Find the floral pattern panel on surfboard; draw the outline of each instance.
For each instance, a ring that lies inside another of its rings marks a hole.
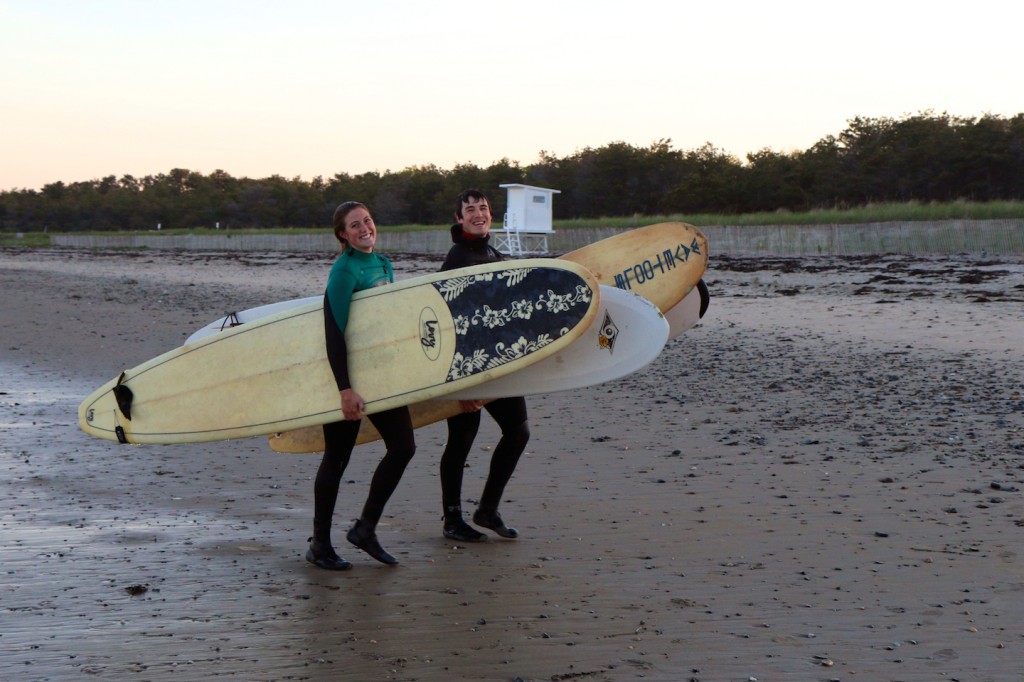
[[[550,343],[576,326],[587,313],[594,293],[582,278],[569,271],[552,268],[528,268],[517,270],[471,275],[439,281],[433,284],[448,303],[455,321],[456,349],[448,377],[451,381],[499,366],[532,353]],[[474,288],[487,288],[487,304],[480,304],[481,296],[471,294]]]

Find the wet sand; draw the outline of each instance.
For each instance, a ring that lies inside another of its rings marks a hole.
[[[381,444],[357,448],[345,477],[336,515],[336,545],[356,568],[340,575],[321,571],[303,561],[312,515],[312,482],[319,456],[276,454],[260,439],[185,446],[119,446],[79,432],[75,412],[82,397],[119,372],[179,344],[190,332],[229,311],[319,292],[331,259],[326,255],[0,250],[0,362],[4,379],[0,391],[0,679],[482,680],[1020,680],[1024,654],[1024,266],[1019,259],[876,257],[729,258],[713,255],[707,278],[713,298],[708,315],[641,373],[612,384],[528,399],[533,437],[501,509],[521,539],[463,546],[442,538],[437,464],[446,434],[440,424],[417,431],[419,449],[379,528],[380,540],[403,563],[386,568],[343,542],[343,532],[362,505]],[[466,473],[464,492],[470,501],[478,496],[497,431],[487,417]],[[431,259],[394,256],[400,277],[435,269]]]

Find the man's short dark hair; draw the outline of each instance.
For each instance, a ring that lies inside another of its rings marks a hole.
[[[481,200],[486,202],[489,208],[491,207],[491,201],[484,193],[479,190],[470,188],[472,189],[467,189],[460,193],[456,199],[455,206],[455,214],[458,218],[462,218],[462,204],[468,203],[472,200],[480,201]]]

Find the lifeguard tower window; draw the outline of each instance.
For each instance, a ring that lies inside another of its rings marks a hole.
[[[516,184],[504,184],[499,187],[507,189],[507,206],[502,228],[497,230],[491,230],[495,238],[495,248],[512,256],[541,255],[548,253],[548,236],[554,234],[552,227],[552,198],[559,190]]]

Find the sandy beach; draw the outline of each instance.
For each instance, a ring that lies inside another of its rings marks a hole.
[[[347,574],[320,571],[302,559],[311,530],[313,478],[320,456],[277,454],[261,438],[186,446],[123,446],[90,438],[77,429],[76,407],[87,394],[119,372],[174,347],[200,326],[230,311],[321,292],[332,254],[0,249],[0,410],[0,679],[5,680],[420,680],[977,681],[1024,680],[1024,260],[1012,257],[724,257],[712,246],[708,315],[642,372],[611,384],[528,399],[533,435],[501,508],[521,538],[461,546],[442,537],[438,462],[446,434],[442,424],[417,431],[418,451],[378,530],[382,544],[402,561],[394,569],[375,562],[334,535],[339,553],[356,564]],[[356,449],[338,500],[336,530],[358,515],[382,447],[378,442]],[[487,416],[464,477],[468,509],[479,494],[497,432]],[[399,278],[435,270],[436,258],[392,254]]]

